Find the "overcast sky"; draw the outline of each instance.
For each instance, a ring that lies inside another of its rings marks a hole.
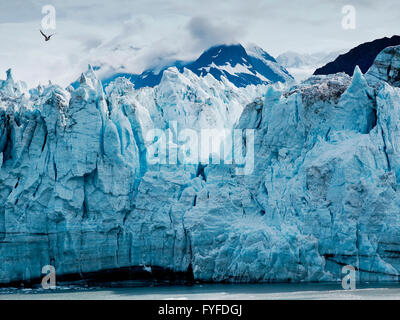
[[[16,78],[26,81],[31,86],[49,81],[65,85],[76,79],[88,64],[105,64],[117,68],[123,65],[130,72],[142,72],[145,68],[158,66],[177,59],[187,60],[195,58],[204,50],[213,45],[223,43],[255,43],[274,56],[286,51],[294,51],[304,53],[327,52],[351,48],[361,43],[385,36],[400,34],[400,0],[356,0],[350,1],[334,0],[247,0],[203,1],[179,0],[164,1],[160,0],[44,0],[0,0],[0,78],[4,78],[6,69],[11,67]],[[43,16],[42,6],[52,4],[56,10],[56,30],[45,30],[46,34],[56,32],[51,41],[45,42],[39,32]],[[343,5],[352,5],[356,10],[356,29],[342,29]]]

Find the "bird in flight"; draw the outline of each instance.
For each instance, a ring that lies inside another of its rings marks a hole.
[[[54,34],[52,34],[48,36],[46,35],[40,30],[40,33],[44,36],[45,40],[45,41],[49,41],[50,39]]]

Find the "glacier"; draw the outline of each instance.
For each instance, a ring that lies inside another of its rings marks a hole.
[[[357,279],[361,281],[398,280],[400,269],[400,157],[400,90],[399,86],[400,50],[400,46],[387,48],[379,54],[370,70],[364,75],[357,66],[352,77],[344,73],[314,76],[298,84],[263,84],[238,87],[224,77],[217,79],[210,74],[200,77],[188,69],[181,71],[173,67],[165,70],[158,86],[137,89],[125,78],[114,79],[104,90],[92,67],[82,74],[77,88],[63,88],[52,83],[29,90],[23,82],[15,81],[10,70],[0,84],[0,284],[40,279],[43,265],[54,265],[58,275],[86,274],[137,266],[150,273],[155,268],[191,274],[195,280],[237,282],[301,281],[336,281],[342,278],[342,266],[353,265],[357,270]],[[145,138],[153,128],[168,130],[176,137],[176,128],[248,129],[254,130],[254,170],[252,174],[237,175],[233,164],[152,164],[148,152],[153,142]]]

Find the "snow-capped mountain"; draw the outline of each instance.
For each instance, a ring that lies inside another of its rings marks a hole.
[[[249,47],[245,49],[241,44],[234,45],[220,45],[212,47],[204,52],[197,60],[189,62],[178,61],[163,68],[156,71],[151,69],[145,71],[141,74],[119,73],[114,74],[102,80],[105,87],[118,77],[124,77],[130,80],[134,84],[136,89],[144,87],[153,87],[159,84],[165,70],[171,67],[175,67],[182,73],[186,68],[199,76],[203,77],[210,74],[218,80],[224,77],[238,87],[243,87],[252,84],[253,85],[292,81],[293,77],[289,74],[287,70],[279,65],[276,60],[262,49],[255,46]]]
[[[158,85],[137,90],[128,79],[119,78],[109,84],[105,91],[91,66],[80,78],[78,87],[65,89],[51,84],[28,90],[7,71],[7,79],[0,82],[0,267],[0,283],[41,279],[43,265],[54,265],[59,280],[65,275],[78,277],[122,270],[149,272],[154,268],[166,272],[184,274],[197,280],[242,282],[257,281],[337,281],[342,278],[342,267],[349,264],[357,268],[357,281],[398,280],[400,269],[400,147],[400,46],[388,48],[381,52],[369,72],[364,75],[357,66],[352,76],[342,73],[312,77],[295,86],[265,85],[236,86],[225,76],[218,79],[209,72],[203,76],[187,69],[170,68],[164,71]],[[183,163],[179,157],[172,158],[175,149],[187,143],[187,139],[177,139],[177,131],[187,129],[215,128],[216,135],[224,129],[239,129],[240,147],[232,149],[248,152],[254,147],[254,171],[238,176],[234,163]],[[168,146],[169,163],[154,163],[152,155],[163,156],[157,147],[162,143]],[[168,131],[168,138],[146,139],[155,130]],[[252,129],[253,135],[241,134]]]
[[[315,66],[323,65],[335,59],[342,51],[328,52],[330,53],[321,52],[309,54],[304,54],[298,53],[291,51],[289,51],[279,55],[275,60],[285,68],[299,68]]]
[[[318,68],[335,59],[343,52],[341,51],[330,52],[328,53],[323,52],[308,54],[303,54],[290,51],[279,55],[276,59],[276,61],[291,73],[297,81],[301,81],[312,75],[314,71]]]

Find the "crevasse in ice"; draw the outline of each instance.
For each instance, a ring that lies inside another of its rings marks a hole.
[[[166,70],[158,87],[135,90],[128,80],[119,78],[108,86],[105,93],[91,66],[81,77],[79,87],[65,89],[51,84],[28,91],[23,83],[14,80],[10,71],[0,85],[0,282],[40,278],[43,265],[54,265],[58,274],[81,274],[130,266],[156,266],[178,272],[192,270],[195,279],[218,281],[333,281],[342,278],[342,265],[354,265],[359,280],[396,280],[400,269],[400,150],[400,90],[398,86],[400,47],[391,47],[382,52],[366,75],[356,68],[353,77],[342,74],[314,76],[296,86],[262,85],[238,88],[223,77],[218,81],[210,75],[199,77],[187,69],[182,73],[175,68]],[[154,128],[175,131],[179,128],[254,129],[254,169],[251,175],[237,175],[233,164],[152,164],[149,157],[150,142],[144,138]]]

